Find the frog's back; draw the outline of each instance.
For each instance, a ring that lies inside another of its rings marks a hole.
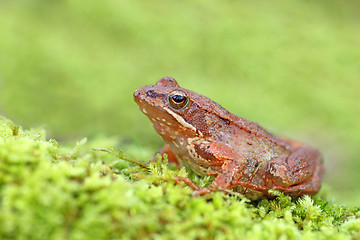
[[[208,98],[204,96],[188,90],[189,94],[192,101],[192,105],[187,114],[186,118],[190,119],[191,117],[193,122],[199,121],[198,125],[205,133],[208,128],[209,131],[216,130],[226,132],[231,131],[235,131],[238,133],[242,131],[246,133],[251,134],[257,137],[261,137],[267,139],[272,142],[280,140],[263,128],[257,123],[238,116],[230,112],[217,103]],[[205,119],[205,125],[204,123],[198,119]]]

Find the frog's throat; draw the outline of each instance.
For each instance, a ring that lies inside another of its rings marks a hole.
[[[180,124],[186,128],[190,129],[195,132],[199,133],[200,136],[203,136],[203,133],[202,133],[195,128],[195,127],[188,123],[180,116],[166,107],[163,107],[164,110],[168,112],[171,116],[173,116],[176,121],[180,123]]]

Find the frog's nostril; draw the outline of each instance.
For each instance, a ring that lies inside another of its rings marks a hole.
[[[138,89],[134,92],[133,97],[135,100],[136,100],[140,98],[141,94],[139,89]]]

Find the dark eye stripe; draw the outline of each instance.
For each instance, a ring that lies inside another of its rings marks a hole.
[[[146,93],[146,95],[152,98],[155,98],[159,95],[153,90],[148,90]]]

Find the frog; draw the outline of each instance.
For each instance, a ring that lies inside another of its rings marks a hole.
[[[272,189],[294,198],[304,195],[315,195],[320,189],[324,171],[322,154],[315,147],[284,137],[277,137],[263,128],[257,123],[236,115],[230,112],[209,98],[190,90],[181,87],[173,77],[163,77],[154,85],[146,85],[136,90],[133,95],[135,101],[142,112],[148,117],[157,133],[161,136],[165,143],[164,147],[159,151],[162,155],[166,154],[171,161],[185,166],[200,176],[210,176],[213,180],[208,187],[199,187],[186,177],[176,177],[175,181],[179,183],[184,182],[193,190],[192,196],[202,196],[216,191],[237,192],[251,200],[273,197]]]

